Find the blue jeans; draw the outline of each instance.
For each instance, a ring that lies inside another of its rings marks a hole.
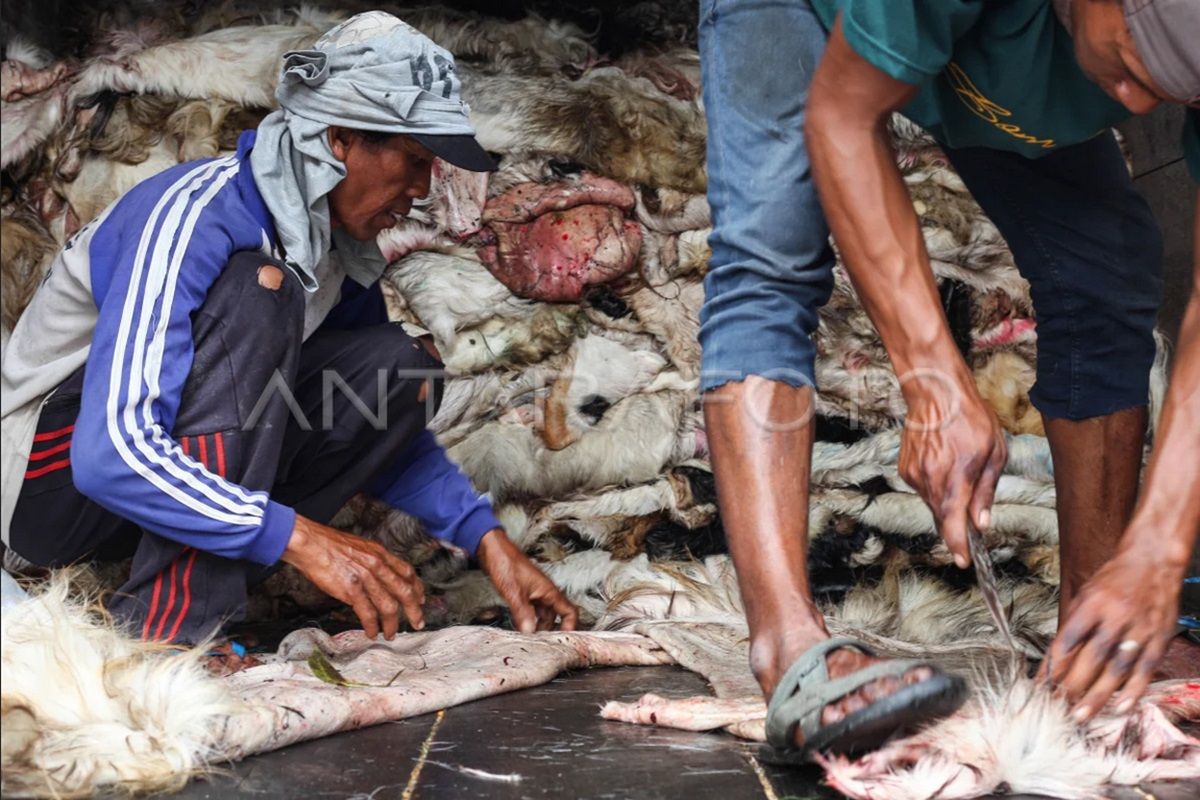
[[[806,0],[700,0],[699,38],[708,138],[709,200],[713,216],[712,251],[701,313],[702,391],[755,374],[796,386],[813,385],[814,348],[810,337],[818,325],[817,309],[829,299],[834,260],[802,133],[808,89],[827,36]],[[1037,381],[1030,400],[1045,416],[1084,419],[1146,404],[1154,346],[1152,332],[1162,291],[1162,237],[1144,199],[1137,193],[1110,134],[1033,159],[982,147],[946,151],[971,192],[1009,244],[1020,272],[1030,283],[1038,321]]]
[[[808,86],[825,46],[826,34],[806,0],[701,0],[698,34],[707,125],[708,198],[713,214],[712,253],[705,282],[705,301],[700,313],[703,391],[756,374],[796,386],[813,385],[814,347],[810,337],[818,325],[817,309],[829,299],[833,284],[834,255],[829,244],[829,234],[812,179],[803,133]]]

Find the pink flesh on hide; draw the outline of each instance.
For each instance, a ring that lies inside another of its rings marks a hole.
[[[983,332],[972,344],[974,350],[985,350],[1028,339],[1033,340],[1036,330],[1036,321],[1028,318],[1019,318],[1015,319],[1007,319]]]
[[[4,102],[11,102],[38,94],[55,85],[68,76],[72,71],[70,66],[64,62],[59,62],[43,69],[38,69],[19,61],[5,60],[0,65],[0,95]]]
[[[627,186],[586,173],[580,180],[550,184],[523,183],[488,201],[481,218],[493,231],[496,241],[479,249],[478,255],[493,275],[518,296],[545,301],[577,302],[586,286],[609,282],[628,272],[636,262],[642,239],[640,225],[625,218],[625,213],[633,208],[636,200]]]

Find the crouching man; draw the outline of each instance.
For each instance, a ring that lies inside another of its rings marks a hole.
[[[401,612],[414,628],[422,628],[423,588],[412,567],[379,545],[324,525],[351,496],[364,491],[422,519],[431,532],[477,556],[523,631],[576,625],[576,609],[506,536],[489,507],[424,426],[441,393],[429,377],[441,367],[435,354],[388,321],[378,281],[385,265],[373,239],[427,193],[434,156],[476,172],[495,168],[473,136],[450,54],[390,14],[369,11],[332,29],[310,50],[286,54],[277,96],[282,108],[242,135],[235,155],[178,165],[136,186],[69,240],[6,346],[3,362],[3,530],[6,546],[33,564],[55,566],[134,545],[132,575],[110,602],[111,611],[145,639],[197,643],[243,612],[248,587],[281,562],[290,563],[330,596],[352,605],[368,636],[396,634]]]

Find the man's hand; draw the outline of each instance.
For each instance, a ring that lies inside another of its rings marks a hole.
[[[516,627],[523,633],[552,630],[556,627],[566,631],[576,630],[578,612],[574,606],[557,587],[508,538],[504,531],[498,528],[490,531],[481,540],[477,553],[482,568],[510,609]]]
[[[968,526],[973,525],[982,531],[990,525],[990,511],[997,483],[1007,459],[1006,447],[996,415],[984,402],[973,385],[965,385],[948,377],[925,375],[905,380],[908,412],[899,459],[899,474],[925,501],[933,513],[938,530],[960,568],[966,568],[971,563],[967,541]],[[913,392],[916,383],[926,384]]]
[[[1115,711],[1126,714],[1147,688],[1173,634],[1176,622],[1185,561],[1166,556],[1161,546],[1138,546],[1122,549],[1088,581],[1078,595],[1041,668],[1039,678],[1048,679],[1061,690],[1073,705],[1075,719],[1083,722],[1098,713],[1117,689]],[[1160,543],[1163,531],[1153,531],[1148,539],[1131,528],[1125,535],[1131,541]]]
[[[413,629],[419,630],[424,627],[422,608],[424,601],[424,588],[411,565],[391,553],[380,544],[324,526],[297,515],[294,531],[281,560],[296,568],[325,593],[351,606],[358,617],[368,638],[374,638],[382,631],[386,639],[392,639],[398,631],[401,608]]]

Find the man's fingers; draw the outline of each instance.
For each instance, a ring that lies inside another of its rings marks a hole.
[[[557,617],[553,608],[540,603],[536,605],[537,627],[537,631],[548,631],[553,630]]]
[[[1099,624],[1100,617],[1092,613],[1090,608],[1080,602],[1084,598],[1078,598],[1072,609],[1068,614],[1066,624],[1061,627],[1051,646],[1047,659],[1050,663],[1049,677],[1052,683],[1057,683],[1067,672],[1078,654],[1077,647],[1088,638]]]
[[[1169,640],[1156,637],[1147,644],[1139,657],[1137,662],[1131,670],[1123,688],[1115,699],[1115,707],[1118,713],[1124,714],[1131,710],[1136,702],[1145,692],[1151,682],[1155,670],[1160,662]]]
[[[1006,450],[1002,445],[994,449],[975,483],[972,493],[969,512],[971,520],[981,532],[990,527],[990,517],[997,484],[1006,462]]]
[[[518,587],[511,597],[506,597],[512,618],[517,630],[523,633],[532,633],[536,631],[538,622],[534,608],[526,598],[523,591]]]
[[[385,639],[391,640],[396,635],[399,625],[400,602],[388,590],[383,583],[373,575],[368,573],[362,577],[362,584],[368,596],[370,602],[377,611]]]
[[[1083,644],[1071,665],[1060,680],[1056,682],[1065,693],[1069,701],[1074,705],[1090,689],[1103,673],[1109,661],[1113,656],[1123,628],[1115,631],[1101,624]]]
[[[359,592],[351,603],[351,606],[363,627],[364,633],[368,639],[374,639],[378,634],[380,629],[376,609],[367,597],[365,592]]]
[[[1084,721],[1092,718],[1102,709],[1114,692],[1124,684],[1138,660],[1140,650],[1122,649],[1118,645],[1112,652],[1100,675],[1076,704],[1074,711],[1077,721]]]
[[[421,630],[424,626],[423,616],[424,594],[424,587],[410,565],[389,553],[385,565],[379,576],[392,596],[398,601],[411,627],[415,630]]]
[[[560,619],[559,628],[564,631],[575,631],[578,623],[578,612],[576,608],[565,596],[561,591],[556,590],[551,599],[552,606]]]
[[[970,495],[962,476],[952,476],[945,498],[940,507],[941,513],[938,520],[939,532],[954,558],[956,565],[964,569],[971,564],[967,542],[967,531]]]

